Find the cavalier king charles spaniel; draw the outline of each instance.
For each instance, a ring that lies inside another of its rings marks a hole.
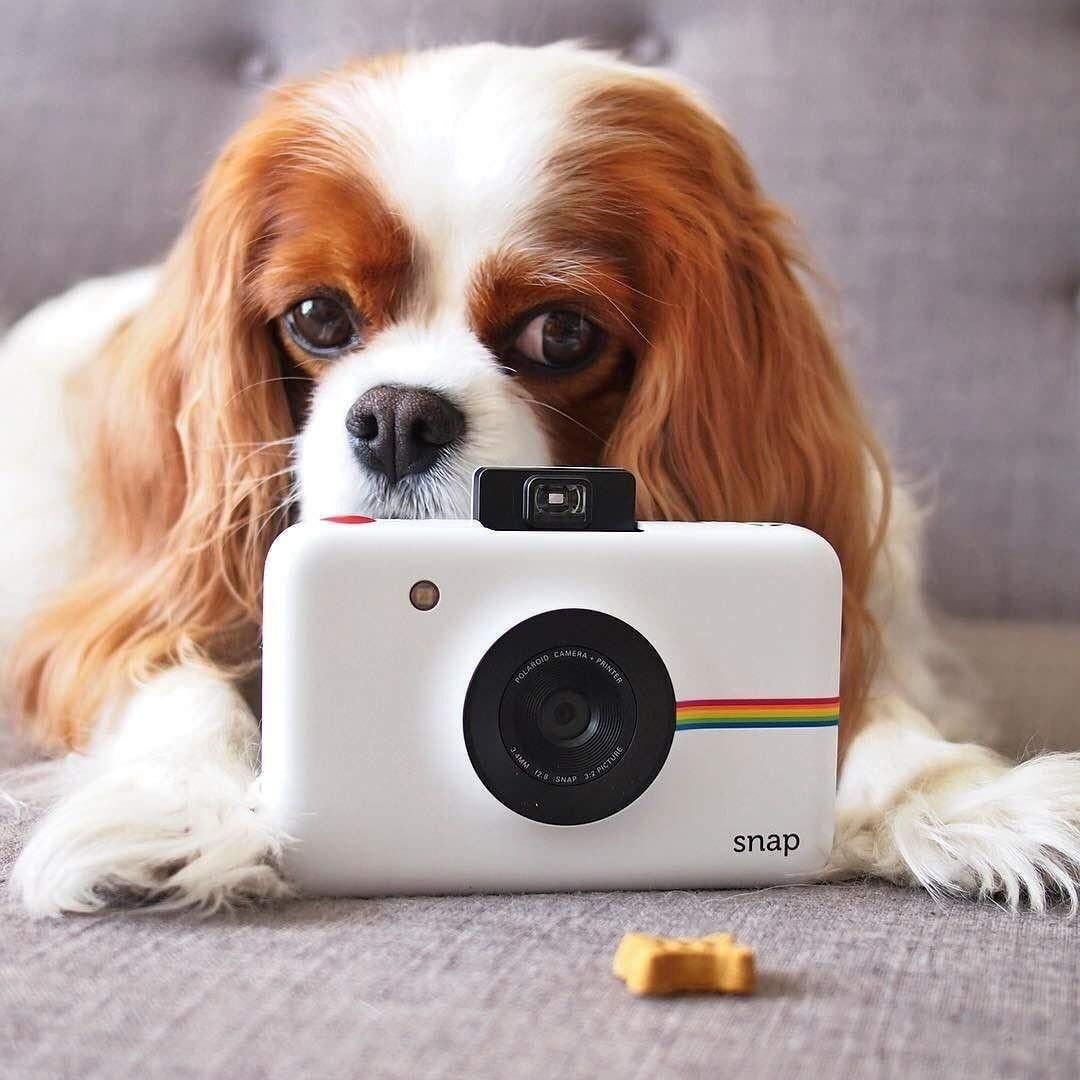
[[[261,574],[269,543],[296,516],[450,517],[468,515],[471,473],[478,465],[607,464],[635,472],[642,519],[778,520],[802,524],[828,538],[844,566],[841,759],[834,869],[1042,908],[1061,894],[1076,907],[1080,857],[1080,755],[1045,755],[1015,766],[985,748],[943,738],[958,710],[935,676],[937,645],[920,595],[919,512],[890,472],[805,283],[785,214],[764,195],[738,143],[702,101],[671,78],[565,44],[534,49],[482,45],[384,57],[282,88],[229,143],[206,179],[189,225],[160,267],[87,283],[27,314],[2,343],[5,520],[0,541],[5,579],[0,645],[6,655],[5,707],[45,744],[72,750],[63,791],[34,830],[14,868],[11,885],[31,913],[86,912],[122,902],[205,909],[287,893],[277,867],[280,842],[259,811],[259,723],[240,690],[259,662]]]

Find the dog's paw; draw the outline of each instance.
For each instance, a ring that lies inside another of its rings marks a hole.
[[[1002,764],[948,767],[910,788],[885,810],[848,812],[839,816],[828,877],[865,873],[901,883],[921,885],[933,894],[966,895],[982,899],[1002,899],[1013,911],[1025,906],[1041,911],[1055,901],[1065,899],[1074,915],[1080,906],[1080,754],[1047,754],[1011,767]]]
[[[194,909],[205,911],[286,896],[290,891],[277,870],[281,842],[260,815],[255,798],[244,782],[224,770],[166,768],[153,763],[99,775],[59,802],[35,829],[13,868],[10,887],[33,915],[97,911],[112,906],[151,906],[163,910]]]

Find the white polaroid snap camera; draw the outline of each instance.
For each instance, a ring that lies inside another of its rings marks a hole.
[[[556,890],[736,887],[805,880],[824,868],[832,842],[839,704],[841,573],[836,555],[823,538],[798,526],[764,524],[635,522],[633,477],[620,469],[481,469],[474,480],[474,520],[377,520],[349,517],[294,525],[274,543],[265,571],[263,791],[274,822],[288,837],[285,871],[308,894],[360,896]]]

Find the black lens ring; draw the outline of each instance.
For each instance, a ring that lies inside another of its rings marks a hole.
[[[492,795],[510,809],[532,820],[557,825],[583,824],[607,818],[635,801],[657,777],[668,755],[675,731],[675,695],[665,664],[648,640],[630,625],[610,615],[586,609],[563,609],[535,615],[511,628],[492,645],[476,667],[465,698],[463,720],[466,747],[476,773]],[[531,658],[559,648],[583,648],[608,658],[627,680],[636,713],[633,737],[618,758],[597,778],[581,784],[556,785],[533,778],[516,763],[505,746],[500,725],[503,699],[511,680]]]

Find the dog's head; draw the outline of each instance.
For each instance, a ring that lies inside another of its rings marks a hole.
[[[257,627],[262,556],[295,505],[308,517],[357,512],[380,516],[467,515],[472,470],[480,464],[611,464],[636,472],[642,518],[789,520],[824,533],[842,557],[848,596],[845,626],[849,700],[867,667],[865,597],[876,526],[867,468],[876,451],[821,322],[803,290],[782,213],[766,199],[735,140],[698,100],[669,78],[565,45],[533,50],[486,45],[388,57],[285,88],[229,144],[205,183],[191,223],[167,261],[157,296],[117,337],[95,464],[101,560],[126,579],[125,633],[112,632],[128,671],[189,649],[240,655]],[[132,586],[133,565],[146,575]]]

